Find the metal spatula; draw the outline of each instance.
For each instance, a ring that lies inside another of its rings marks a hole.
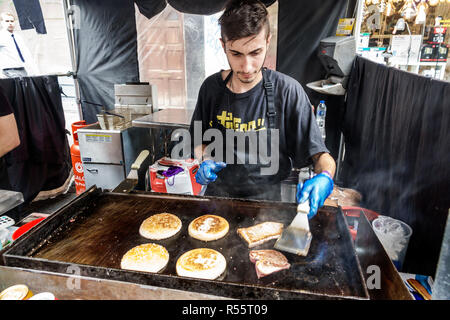
[[[135,188],[139,181],[138,172],[143,162],[145,161],[149,154],[149,150],[143,150],[136,159],[134,163],[132,164],[131,169],[128,175],[125,180],[124,180],[115,188],[114,188],[113,192],[129,193],[130,192]]]
[[[309,229],[309,221],[307,216],[310,209],[309,205],[309,201],[305,201],[305,202],[297,206],[297,214],[289,226],[283,231],[281,236],[276,242],[274,246],[277,249],[299,255],[306,256],[308,253],[312,238],[312,235]]]

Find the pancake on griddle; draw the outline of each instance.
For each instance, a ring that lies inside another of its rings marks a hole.
[[[140,235],[146,238],[154,240],[159,240],[169,238],[173,236],[181,230],[182,224],[181,220],[176,216],[170,213],[160,213],[151,216],[142,222],[139,231]]]
[[[227,264],[223,255],[219,252],[215,250],[207,248],[197,248],[184,253],[177,261],[176,266],[176,271],[179,276],[196,278],[212,280],[216,279],[224,273]]]
[[[157,244],[151,243],[147,243],[135,247],[129,250],[123,257],[121,261],[121,268],[129,270],[149,272],[156,273],[163,269],[167,264],[169,260],[169,254],[167,250],[162,246]]]
[[[215,215],[211,215],[207,214],[199,217],[195,219],[189,224],[188,229],[189,235],[194,238],[199,240],[206,241],[211,241],[219,239],[223,237],[228,233],[229,229],[229,225],[226,219],[222,217]]]

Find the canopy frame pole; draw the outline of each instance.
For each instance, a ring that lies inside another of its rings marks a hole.
[[[75,12],[72,5],[70,4],[70,0],[63,0],[64,16],[66,24],[67,35],[68,37],[70,55],[71,55],[72,70],[69,75],[74,79],[76,102],[78,107],[78,111],[80,119],[82,120],[84,119],[83,114],[81,103],[81,97],[79,84],[77,76],[77,71],[78,69],[76,57],[77,57],[76,52],[74,36],[74,30],[75,26],[74,24],[73,17]]]
[[[356,50],[358,50],[359,42],[360,44],[360,40],[361,34],[360,36],[361,31],[361,27],[363,15],[364,0],[358,0],[357,3],[357,12],[355,21],[354,34],[356,42]]]

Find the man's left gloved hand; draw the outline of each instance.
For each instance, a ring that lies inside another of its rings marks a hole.
[[[201,163],[201,164],[195,176],[196,182],[202,185],[206,185],[210,183],[215,181],[217,178],[217,173],[226,167],[226,163],[222,162],[215,162],[212,160],[206,160]]]
[[[313,218],[316,214],[318,209],[322,206],[327,197],[333,192],[334,183],[331,177],[325,173],[321,173],[306,181],[303,185],[300,182],[297,186],[297,191],[296,195],[297,203],[302,203],[309,198],[310,204],[310,211],[308,214],[309,219]]]

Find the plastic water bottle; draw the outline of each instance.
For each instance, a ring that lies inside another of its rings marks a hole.
[[[316,120],[322,136],[322,137],[324,141],[326,137],[325,124],[326,112],[327,108],[324,101],[322,100],[321,100],[317,108]]]

